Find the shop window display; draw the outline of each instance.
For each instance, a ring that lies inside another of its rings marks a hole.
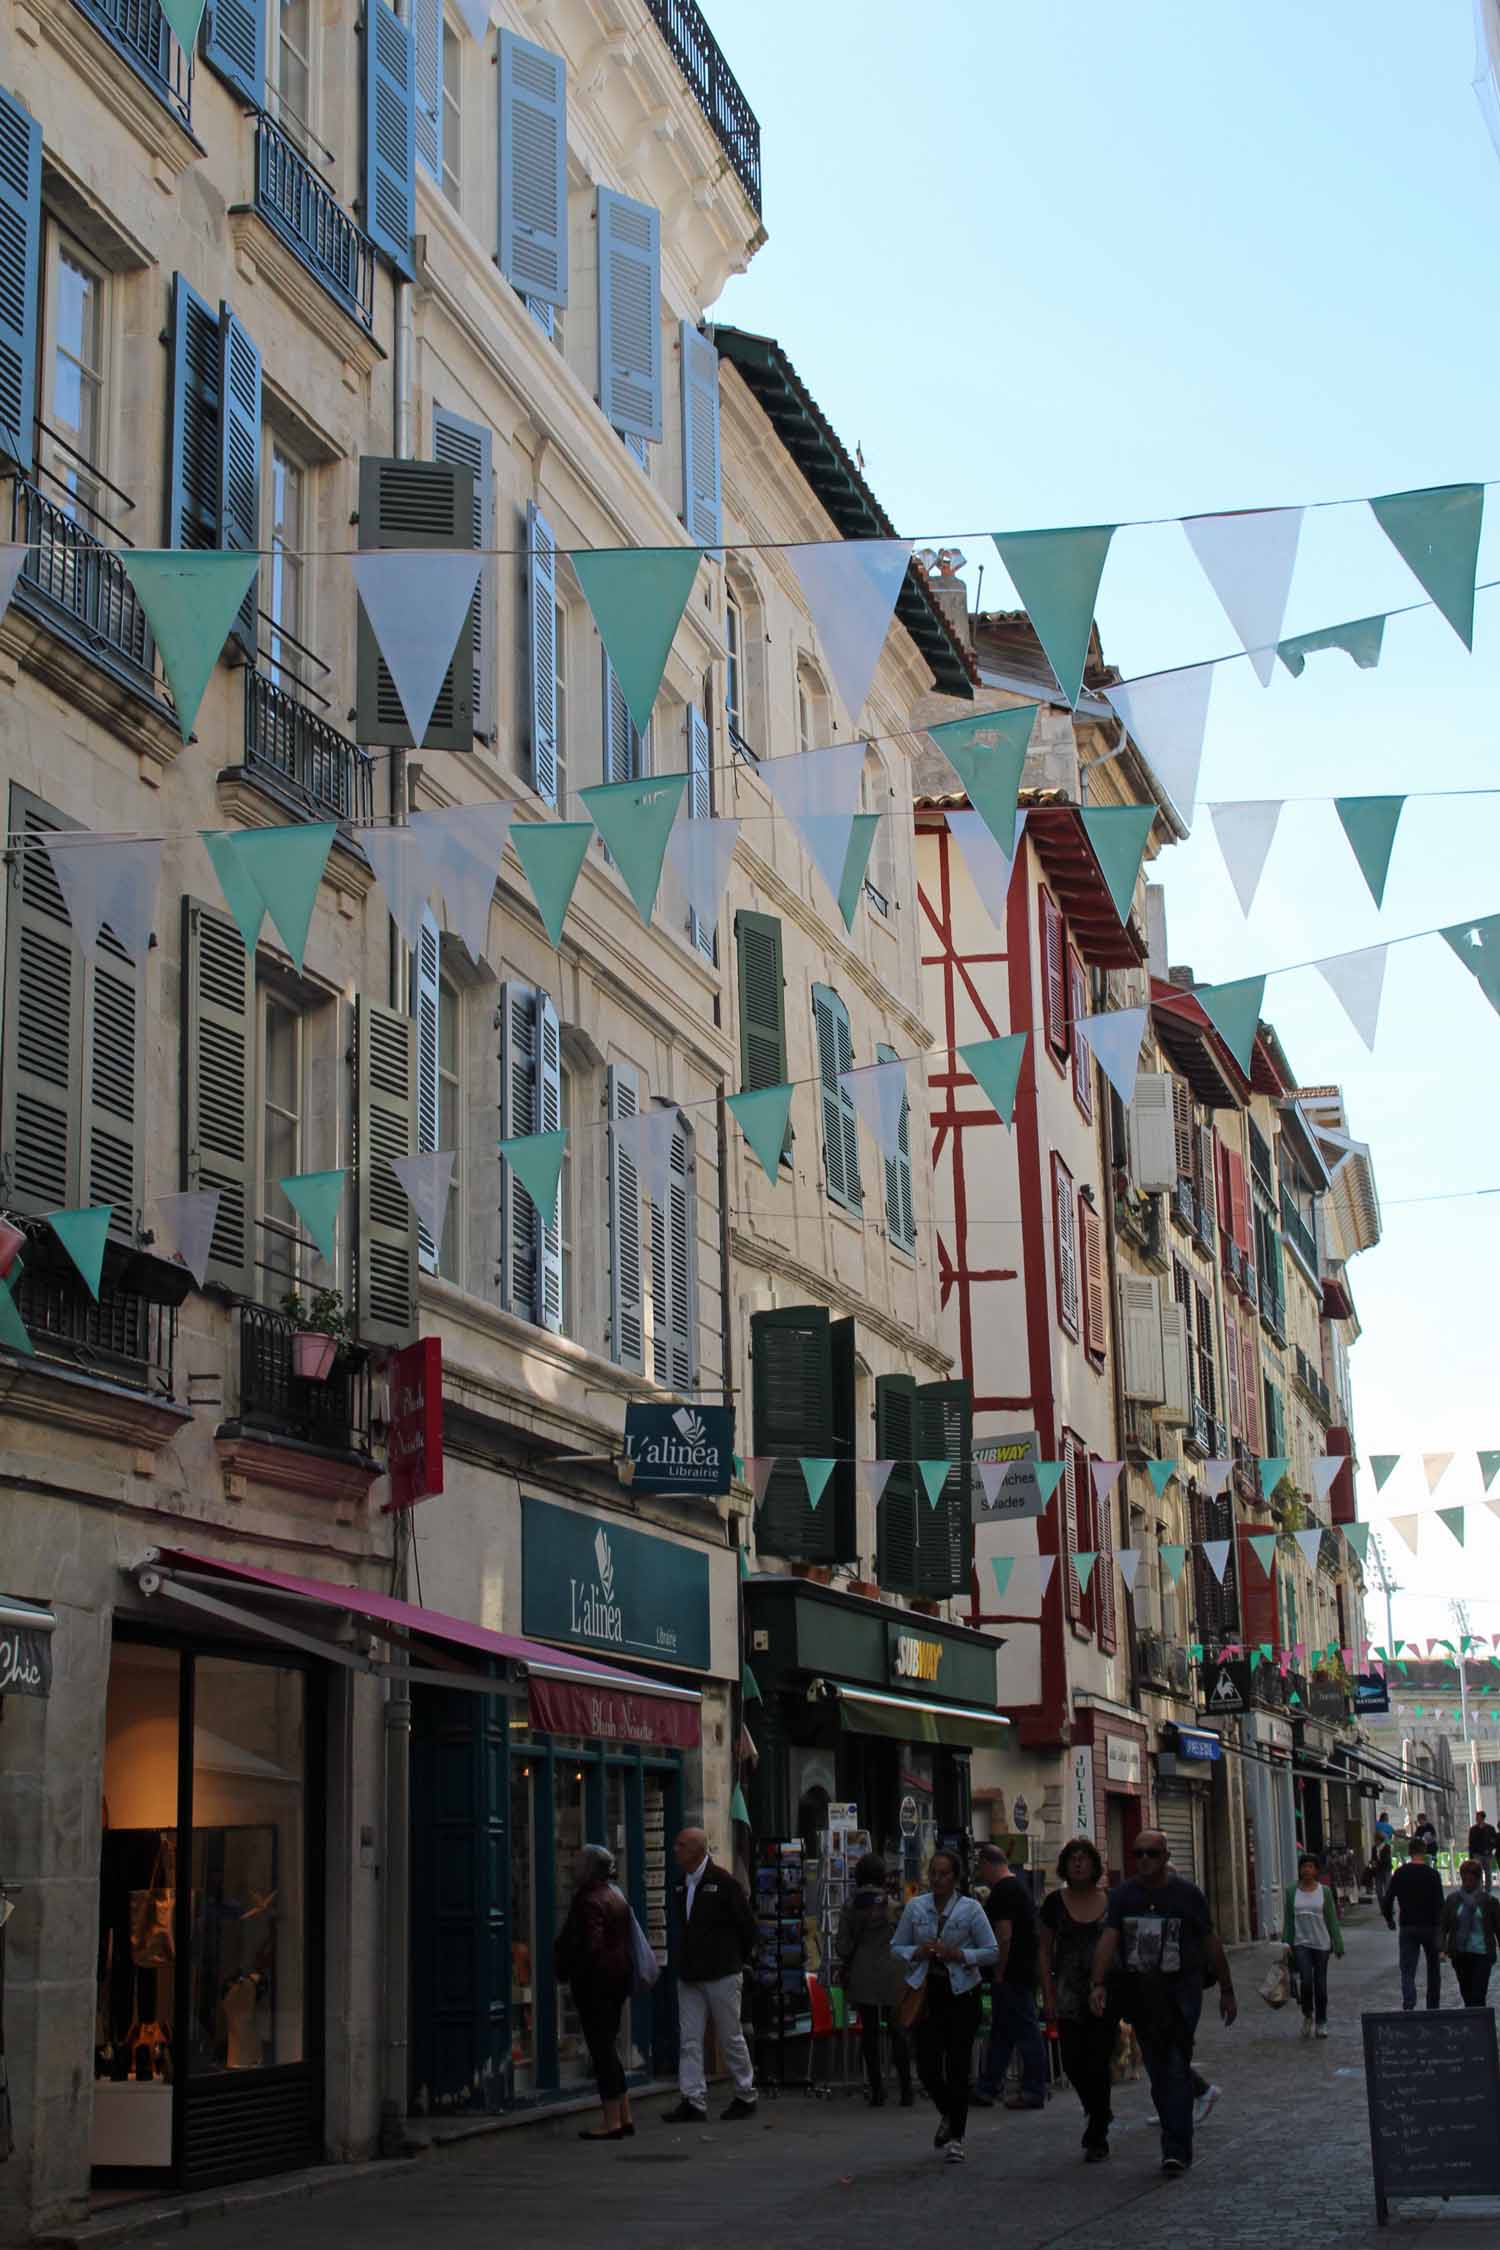
[[[178,1784],[182,1660],[175,1651],[124,1645],[115,1649],[107,1708],[101,1853],[100,1930],[95,2038],[94,2162],[163,2169],[172,2162],[172,2083],[175,2067],[176,1886],[178,1859]]]
[[[535,2092],[537,2063],[534,1966],[535,1948],[532,1825],[532,1767],[528,1762],[511,1761],[510,1814],[511,1882],[511,2037],[512,2087],[515,2097],[524,2098]]]

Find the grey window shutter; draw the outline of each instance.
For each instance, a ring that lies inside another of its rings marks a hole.
[[[499,34],[499,211],[498,262],[505,279],[539,305],[566,307],[568,296],[568,241],[566,69],[564,58],[502,29]]]
[[[683,521],[693,540],[707,548],[718,548],[722,534],[720,439],[719,358],[715,345],[692,322],[682,321],[680,331],[684,500]]]
[[[144,1200],[144,1014],[141,970],[105,928],[85,980],[85,1031],[80,1178],[82,1203],[112,1205],[111,1235],[135,1242]]]
[[[779,918],[742,908],[735,916],[741,1073],[741,1090],[751,1091],[786,1082],[788,1072],[786,1045],[782,929]]]
[[[412,26],[402,23],[384,0],[366,0],[364,27],[364,170],[362,215],[365,232],[403,278],[413,279],[412,245],[415,220],[415,58]]]
[[[622,688],[607,655],[601,652],[603,691],[604,780],[609,783],[639,779],[648,771],[647,738],[637,731],[631,719]]]
[[[416,1089],[416,1147],[419,1153],[436,1153],[440,1128],[440,979],[441,945],[438,924],[430,908],[424,908],[415,955]],[[418,1225],[418,1257],[422,1271],[438,1271],[440,1245]]]
[[[34,456],[35,395],[41,279],[40,266],[42,134],[40,123],[13,98],[0,91],[0,458],[12,459],[29,472]]]
[[[262,407],[261,357],[255,343],[225,303],[220,312],[220,444],[218,510],[218,545],[244,553],[258,550],[260,543],[260,494]],[[252,582],[230,631],[245,655],[253,663],[257,645],[259,579]]]
[[[443,100],[443,0],[411,0],[409,14],[413,39],[415,156],[439,187],[442,182]]]
[[[844,1177],[847,1196],[852,1207],[859,1210],[863,1200],[858,1139],[858,1119],[852,1102],[843,1090],[839,1088],[843,1144]],[[845,1073],[855,1067],[850,1022],[845,1005],[835,996],[838,1073]]]
[[[910,1252],[914,1247],[916,1234],[913,1208],[910,1145],[910,1102],[903,1098],[896,1157],[884,1159],[886,1224],[890,1239],[900,1248]],[[897,1060],[896,1050],[881,1043],[876,1050],[878,1060],[884,1062]]]
[[[641,1253],[641,1198],[637,1168],[633,1157],[618,1147],[614,1133],[608,1134],[608,1217],[610,1241],[610,1356],[618,1365],[644,1373],[643,1340],[644,1323]],[[636,1117],[639,1106],[637,1074],[627,1065],[610,1065],[607,1072],[607,1116],[611,1123]]]
[[[240,1296],[254,1292],[255,1162],[254,969],[234,920],[188,897],[183,900],[183,1187],[189,1191],[218,1190],[220,1199],[207,1274],[208,1280]]]
[[[204,59],[252,109],[263,106],[265,87],[265,0],[207,0],[202,25],[202,50]]]
[[[416,1225],[405,1193],[392,1168],[392,1160],[412,1153],[416,1146],[416,1062],[414,1028],[409,1016],[379,1007],[357,994],[354,1005],[356,1088],[354,1164],[356,1176],[355,1299],[359,1337],[366,1343],[399,1346],[411,1340],[416,1328]]]
[[[761,1553],[808,1561],[833,1561],[839,1544],[834,1495],[830,1484],[817,1509],[810,1507],[800,1456],[836,1457],[845,1449],[836,1430],[834,1344],[828,1310],[819,1305],[762,1310],[751,1315],[752,1453],[777,1458],[756,1523],[757,1545]]]
[[[206,549],[217,547],[220,535],[221,386],[221,321],[178,272],[173,278],[171,337],[170,423],[167,462],[167,544],[177,548]]]
[[[469,548],[473,543],[474,481],[469,471],[450,462],[431,463],[366,456],[359,463],[359,543],[361,548]],[[356,689],[356,737],[362,744],[413,747],[411,732],[401,702],[365,615],[359,604]],[[451,664],[442,685],[422,743],[431,749],[470,751],[473,743],[473,613],[465,617]]]
[[[858,1120],[852,1103],[838,1082],[840,1074],[853,1068],[852,1038],[847,1010],[839,995],[827,986],[813,986],[814,1023],[822,1109],[826,1183],[830,1197],[855,1212],[862,1206],[862,1193],[858,1145]]]
[[[550,524],[534,503],[528,502],[526,511],[527,555],[526,583],[531,729],[532,786],[540,799],[550,806],[558,806],[558,753],[556,693],[556,542]]]
[[[653,207],[602,187],[598,189],[600,404],[607,420],[620,432],[659,444],[663,437],[660,307],[660,213]]]
[[[549,994],[538,992],[536,1024],[539,1091],[539,1130],[547,1133],[561,1128],[561,1044],[559,1016]],[[540,1281],[537,1306],[538,1324],[555,1333],[562,1333],[564,1309],[562,1299],[562,1239],[559,1189],[552,1211],[544,1216],[541,1232]]]
[[[521,1138],[540,1130],[537,1055],[537,993],[533,987],[508,980],[500,990],[500,1137]],[[538,1214],[534,1203],[503,1158],[500,1167],[501,1213],[501,1303],[503,1308],[528,1321],[535,1321],[538,1298]]]
[[[916,1389],[915,1457],[919,1460],[947,1459],[952,1466],[934,1508],[919,1477],[916,1496],[918,1594],[939,1600],[968,1588],[972,1550],[972,1418],[970,1386],[964,1380],[920,1384]]]
[[[493,549],[494,483],[492,461],[493,434],[488,427],[463,418],[438,405],[434,408],[433,459],[468,471],[473,478],[472,545],[485,556],[470,613],[473,659],[472,707],[475,733],[488,740],[495,732],[494,658],[495,583]]]
[[[875,1384],[875,1459],[890,1460],[893,1465],[877,1508],[877,1578],[884,1591],[914,1594],[918,1591],[917,1556],[916,1387],[914,1377],[900,1373],[877,1376]]]
[[[696,705],[688,705],[687,712],[688,787],[686,794],[688,817],[697,820],[708,820],[712,815],[711,735],[706,717]],[[715,926],[701,918],[695,909],[690,908],[688,924],[691,944],[711,960],[716,956]]]
[[[680,1118],[672,1144],[666,1208],[652,1211],[653,1374],[656,1381],[681,1393],[692,1389],[695,1375],[694,1308],[696,1272],[696,1222],[691,1129]]]
[[[82,1105],[85,967],[48,854],[35,839],[52,830],[77,825],[51,812],[24,790],[12,786],[10,823],[23,841],[9,856],[3,1040],[3,1109],[0,1113],[0,1194],[11,1208],[30,1215],[72,1206],[80,1201],[75,1122]]]

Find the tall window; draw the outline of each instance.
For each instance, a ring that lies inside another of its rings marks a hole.
[[[445,21],[442,33],[442,190],[455,209],[460,209],[462,200],[462,48],[460,36],[451,24]]]
[[[438,1098],[438,1149],[454,1152],[454,1168],[443,1233],[439,1248],[439,1272],[444,1279],[463,1282],[460,1214],[462,1206],[462,1009],[459,988],[445,975],[439,981]]]
[[[566,818],[568,797],[568,609],[559,601],[554,610],[554,700],[556,756],[556,801],[559,815]]]
[[[278,1182],[303,1170],[304,1024],[302,1016],[273,993],[261,993],[261,1201],[260,1284],[266,1301],[273,1304],[300,1279],[299,1222]]]
[[[103,467],[107,335],[105,274],[55,228],[51,229],[48,289],[51,337],[50,370],[45,383],[43,417],[54,434],[46,449],[52,480],[51,495],[87,529],[98,530],[104,509],[104,490],[90,471]]]
[[[574,1101],[574,1073],[565,1066],[560,1073],[560,1123],[567,1136],[563,1146],[563,1157],[559,1180],[559,1211],[562,1263],[562,1333],[576,1337],[577,1327],[574,1275],[574,1172],[572,1132]]]
[[[310,131],[311,29],[308,0],[273,0],[275,27],[274,80],[276,116],[284,124]]]
[[[814,723],[812,694],[806,677],[799,673],[797,685],[798,750],[804,753],[814,747]]]
[[[305,642],[303,546],[305,527],[306,472],[299,459],[277,441],[270,448],[270,475],[264,481],[266,518],[262,605],[272,622],[266,641],[266,659],[271,678],[281,686],[295,686],[301,675],[299,644]]]
[[[731,592],[726,598],[726,679],[725,706],[731,734],[744,739],[743,632],[743,621],[740,605]]]

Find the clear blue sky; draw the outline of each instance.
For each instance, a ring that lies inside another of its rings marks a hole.
[[[1133,0],[923,0],[704,0],[709,19],[762,124],[768,245],[718,302],[717,317],[779,337],[901,530],[927,537],[1341,498],[1500,475],[1500,167],[1474,98],[1471,0]],[[1223,873],[1208,801],[1500,786],[1500,591],[1479,596],[1473,657],[1433,612],[1391,623],[1378,671],[1329,654],[1262,691],[1244,662],[1217,675],[1193,837],[1157,864],[1168,890],[1171,954],[1207,979],[1233,978],[1500,909],[1500,796],[1408,805],[1377,914],[1327,802],[1288,803],[1248,926]],[[1500,1200],[1408,1201],[1500,1182],[1500,1021],[1438,938],[1392,950],[1376,1052],[1368,1053],[1316,971],[1272,979],[1265,1004],[1302,1082],[1341,1081],[1354,1132],[1372,1143],[1386,1237],[1351,1268],[1365,1335],[1355,1354],[1358,1449],[1410,1455],[1379,1497],[1362,1477],[1361,1513],[1431,1508],[1417,1453],[1457,1451],[1437,1503],[1479,1499],[1475,1447],[1500,1445],[1496,1336]],[[1230,651],[1234,638],[1176,526],[1117,534],[1098,609],[1106,653],[1127,676]],[[1308,517],[1285,629],[1303,631],[1421,597],[1364,508]],[[1462,1554],[1439,1523],[1424,1522],[1418,1559],[1389,1531],[1398,1632],[1447,1632],[1447,1596],[1468,1594],[1476,1628],[1500,1632],[1500,1521],[1477,1510]],[[1013,598],[990,546],[966,543],[989,607]],[[1491,492],[1479,577],[1500,577],[1500,491]]]

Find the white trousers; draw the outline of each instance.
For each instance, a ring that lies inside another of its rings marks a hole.
[[[755,2099],[753,2066],[741,2023],[742,1976],[737,1973],[704,1982],[679,1981],[678,1991],[680,2040],[679,2087],[682,2098],[696,2108],[706,2108],[707,2090],[704,2062],[705,2031],[711,2017],[719,2055],[730,2071],[737,2095],[746,2101]]]

